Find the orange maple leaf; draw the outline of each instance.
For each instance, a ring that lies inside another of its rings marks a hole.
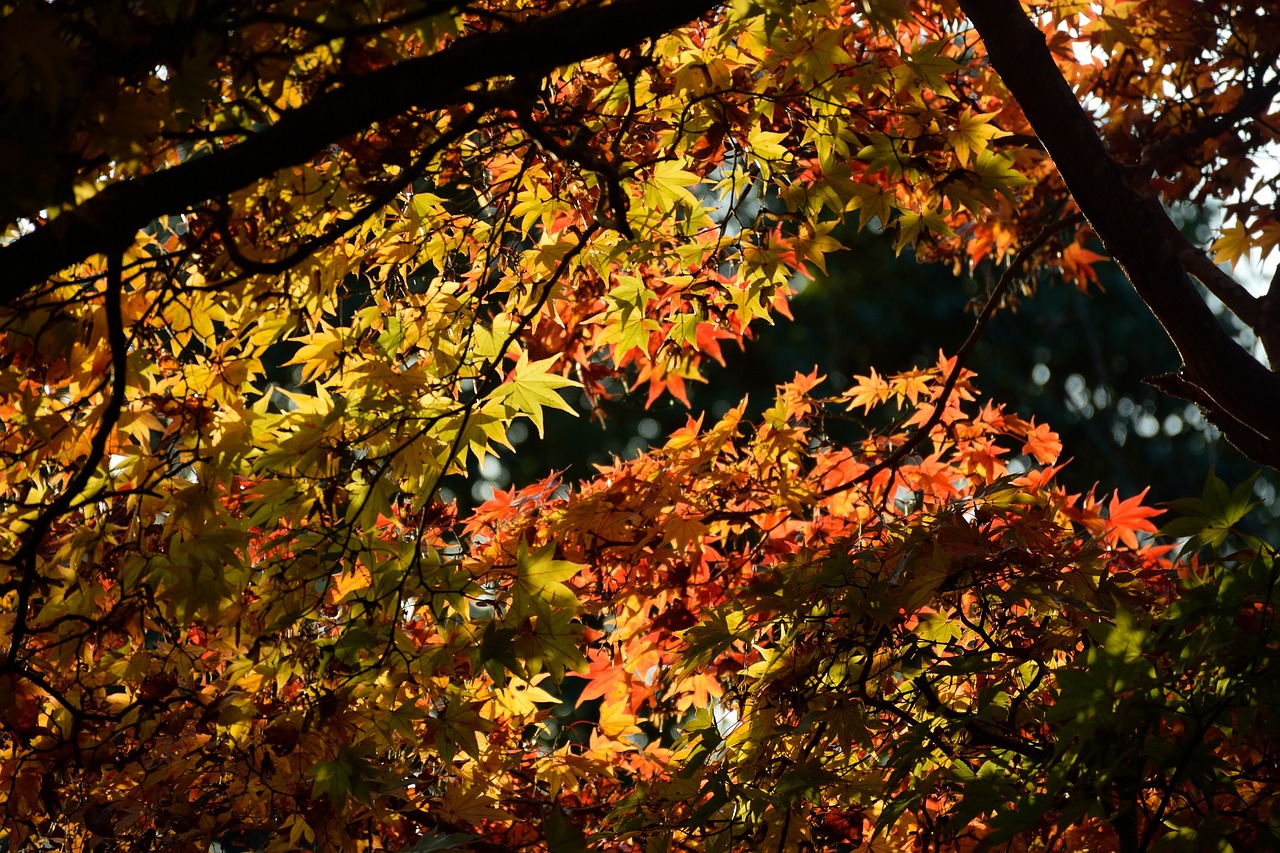
[[[586,679],[588,683],[576,701],[579,706],[584,702],[599,698],[605,698],[612,694],[621,692],[625,689],[627,672],[623,666],[615,664],[608,655],[593,655],[590,664]]]
[[[1056,462],[1062,452],[1063,446],[1058,434],[1049,428],[1048,424],[1039,424],[1029,428],[1026,434],[1023,452],[1031,455],[1042,464],[1051,465]]]
[[[859,375],[854,376],[856,382],[842,395],[849,400],[848,409],[851,410],[859,406],[863,406],[866,412],[886,401],[891,393],[889,383],[884,379],[872,368],[869,376]]]
[[[1097,274],[1093,267],[1094,263],[1108,259],[1107,257],[1086,248],[1081,244],[1073,242],[1063,250],[1061,261],[1064,277],[1069,281],[1074,281],[1081,291],[1085,291],[1090,283],[1101,285]]]
[[[1157,528],[1148,519],[1163,514],[1164,510],[1141,506],[1149,487],[1135,497],[1122,501],[1118,497],[1118,491],[1114,493],[1108,507],[1107,528],[1104,539],[1113,545],[1118,541],[1131,548],[1137,549],[1139,545],[1136,532],[1157,533]]]

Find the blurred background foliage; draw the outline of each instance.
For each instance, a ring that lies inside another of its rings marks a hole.
[[[970,332],[984,272],[959,278],[943,265],[917,263],[908,251],[896,258],[889,240],[870,231],[838,235],[850,250],[828,257],[828,274],[800,283],[790,305],[795,320],[779,317],[773,326],[758,324],[744,351],[725,349],[726,366],[711,365],[705,384],[689,384],[690,408],[665,397],[646,410],[641,394],[603,404],[604,421],[591,417],[587,399],[578,399],[579,417],[548,412],[545,440],[518,422],[509,437],[517,449],[474,468],[470,483],[457,478],[447,486],[463,505],[481,502],[496,488],[525,485],[561,469],[569,482],[589,475],[593,465],[634,456],[695,415],[717,418],[747,395],[752,415],[771,403],[776,384],[817,368],[831,394],[843,390],[873,367],[882,374],[937,364],[939,351],[952,355]],[[1149,504],[1199,493],[1210,469],[1230,484],[1246,480],[1257,468],[1223,440],[1193,405],[1165,396],[1144,384],[1145,378],[1177,369],[1177,357],[1160,327],[1113,263],[1097,264],[1101,285],[1084,292],[1057,277],[1041,276],[1012,306],[997,313],[967,364],[978,373],[976,383],[985,397],[1049,425],[1061,434],[1067,464],[1061,480],[1074,491],[1133,495],[1150,486]],[[1255,484],[1255,497],[1264,504],[1253,518],[1264,529],[1279,528],[1274,474],[1268,470]]]

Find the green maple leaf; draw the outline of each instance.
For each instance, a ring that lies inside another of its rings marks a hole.
[[[555,544],[549,544],[530,554],[526,545],[521,543],[517,557],[517,574],[514,586],[512,607],[508,614],[508,624],[519,625],[514,643],[517,657],[523,659],[530,675],[546,670],[557,682],[562,680],[566,670],[585,672],[588,665],[580,650],[581,626],[574,620],[579,610],[579,601],[574,591],[562,582],[576,575],[583,567],[573,562],[554,559]]]
[[[1016,169],[1012,158],[1004,154],[987,150],[978,153],[970,167],[970,171],[976,178],[978,183],[999,193],[1012,202],[1016,200],[1013,190],[1029,185],[1032,182]]]
[[[540,437],[544,434],[543,409],[556,409],[574,413],[572,406],[558,393],[558,388],[581,387],[573,380],[548,372],[547,368],[556,361],[556,356],[534,362],[529,361],[526,353],[522,353],[508,381],[495,391],[495,398],[504,400],[514,416],[523,415],[533,422]]]
[[[328,797],[335,808],[344,808],[348,796],[367,804],[373,801],[370,786],[370,778],[373,769],[365,757],[370,753],[368,748],[345,745],[339,749],[336,759],[317,762],[306,773],[312,777],[315,790]]]
[[[698,175],[684,170],[678,161],[662,161],[654,167],[652,178],[646,183],[646,203],[666,212],[678,204],[691,211],[699,209],[699,203],[689,187],[697,186],[702,180]]]
[[[562,609],[539,615],[525,621],[514,644],[517,657],[523,660],[530,677],[544,671],[549,673],[554,683],[561,683],[567,670],[583,674],[589,670],[589,664],[582,652],[582,626],[574,620],[575,610]]]
[[[577,613],[578,599],[574,591],[562,582],[574,576],[582,569],[581,565],[568,561],[554,559],[555,544],[549,544],[530,554],[525,543],[520,544],[517,559],[517,573],[513,591],[513,604],[512,613],[517,616],[538,615],[546,616],[556,612]]]
[[[992,139],[1008,136],[1008,132],[1001,130],[990,123],[998,112],[978,113],[966,107],[953,130],[945,134],[955,151],[962,164],[968,164],[973,157],[984,152]]]
[[[951,100],[957,100],[957,96],[944,76],[954,72],[960,67],[954,59],[942,54],[947,45],[945,41],[938,40],[921,44],[911,53],[903,57],[906,63],[926,86],[938,94]]]

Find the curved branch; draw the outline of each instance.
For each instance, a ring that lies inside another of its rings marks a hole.
[[[1108,152],[1050,54],[1044,36],[1028,18],[1018,0],[961,0],[961,7],[979,31],[993,65],[1047,149],[1079,207],[1174,344],[1183,363],[1179,379],[1200,391],[1211,414],[1222,413],[1237,429],[1226,437],[1257,461],[1272,464],[1249,450],[1260,445],[1280,445],[1280,379],[1231,338],[1205,303],[1166,231],[1171,224],[1159,204],[1140,197]]]
[[[1247,89],[1234,106],[1227,111],[1209,116],[1202,124],[1187,132],[1169,136],[1143,150],[1139,168],[1146,176],[1154,171],[1162,158],[1201,144],[1210,139],[1234,131],[1239,123],[1247,119],[1257,119],[1269,111],[1274,100],[1280,93],[1280,73],[1254,88]],[[1273,53],[1258,65],[1263,68],[1275,66],[1277,56]]]
[[[1165,230],[1184,267],[1246,325],[1260,332],[1262,314],[1260,302],[1241,284],[1221,269],[1201,250],[1190,242],[1170,220],[1166,219],[1168,226]]]
[[[216,211],[216,216],[226,250],[233,263],[247,274],[272,274],[287,271],[367,221],[390,204],[422,174],[434,159],[450,145],[478,126],[483,113],[476,111],[468,115],[457,127],[451,128],[427,146],[409,166],[361,208],[346,219],[340,220],[322,233],[303,241],[283,256],[269,260],[258,260],[247,257],[231,236],[225,211]]]
[[[621,50],[689,22],[717,5],[715,0],[617,0],[607,4],[594,4],[531,20],[509,30],[463,38],[436,54],[410,60],[364,75],[337,89],[325,92],[239,144],[158,172],[113,185],[19,240],[0,248],[0,267],[6,271],[0,286],[0,305],[12,305],[48,278],[73,264],[131,241],[138,230],[159,217],[183,212],[198,204],[305,161],[328,146],[382,120],[411,109],[434,110],[470,102],[474,94],[469,89],[495,77],[520,77],[545,74],[554,68]]]
[[[104,305],[111,357],[110,393],[84,462],[68,481],[64,489],[38,516],[24,533],[20,547],[10,562],[21,574],[14,611],[15,619],[6,653],[0,661],[0,671],[22,671],[17,656],[28,629],[27,610],[38,579],[38,559],[40,548],[47,534],[59,517],[69,511],[88,486],[91,479],[106,456],[107,444],[123,410],[127,384],[127,344],[121,308],[122,272],[122,258],[119,252],[108,256],[107,278]]]

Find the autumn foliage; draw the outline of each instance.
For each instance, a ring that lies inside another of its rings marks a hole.
[[[1277,843],[1275,550],[1242,531],[1252,484],[1229,488],[1210,474],[1204,494],[1161,510],[1105,487],[1074,494],[1058,482],[1065,452],[1054,430],[982,395],[963,359],[994,313],[1054,276],[1089,290],[1111,251],[1175,339],[1186,368],[1160,386],[1203,406],[1231,441],[1262,463],[1276,459],[1270,396],[1240,394],[1237,381],[1271,373],[1225,334],[1196,336],[1199,309],[1144,291],[1139,248],[1196,277],[1270,347],[1271,311],[1192,246],[1153,203],[1230,200],[1215,259],[1275,248],[1276,223],[1248,154],[1273,141],[1278,25],[1263,3],[966,4],[878,2],[351,3],[289,2],[75,6],[31,1],[0,9],[5,118],[43,128],[26,143],[5,131],[0,351],[0,837],[8,850],[527,850],[1097,850],[1264,849]],[[545,432],[549,412],[621,397],[680,400],[761,322],[781,316],[798,277],[824,275],[845,227],[883,231],[899,250],[987,282],[969,344],[917,370],[828,387],[819,368],[780,387],[764,414],[695,418],[645,452],[574,479],[555,473],[466,509],[442,489],[506,447],[517,420]],[[1094,98],[1119,198],[1141,197],[1161,243],[1113,227],[1006,72],[998,14],[1029,28],[1066,96]]]

